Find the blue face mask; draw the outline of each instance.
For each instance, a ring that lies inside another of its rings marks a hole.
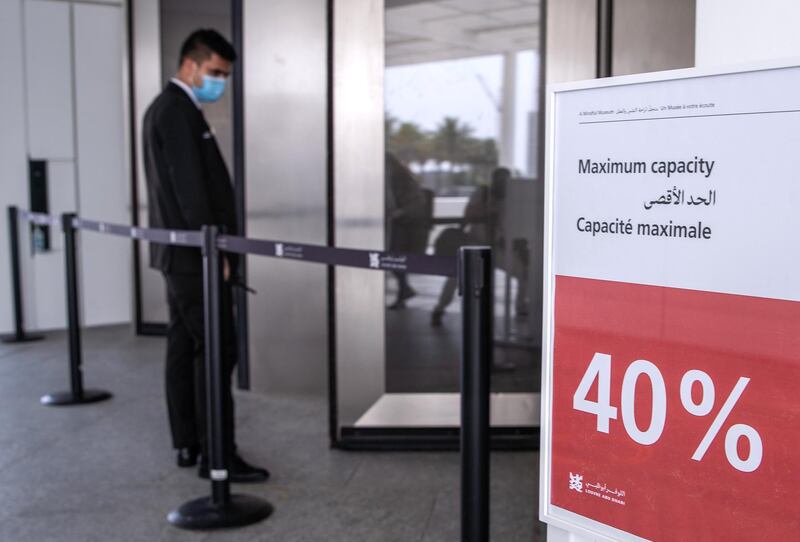
[[[202,82],[203,80],[202,87],[192,86],[192,90],[195,96],[199,101],[204,103],[217,101],[223,95],[226,84],[226,79],[221,77],[214,77],[207,75],[203,75]]]

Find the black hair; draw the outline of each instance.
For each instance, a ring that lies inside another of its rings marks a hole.
[[[218,32],[212,29],[198,29],[191,34],[184,42],[180,51],[179,66],[187,56],[199,64],[211,57],[214,52],[224,59],[230,62],[235,62],[237,58],[237,54],[232,44]]]

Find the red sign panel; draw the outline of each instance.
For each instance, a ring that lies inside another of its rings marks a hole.
[[[551,445],[551,504],[629,533],[652,540],[800,540],[800,432],[800,302],[561,276],[556,277],[555,286]]]

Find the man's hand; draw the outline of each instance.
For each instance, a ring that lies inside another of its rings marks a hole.
[[[230,265],[228,260],[227,257],[223,257],[223,277],[225,282],[228,282],[230,278]]]

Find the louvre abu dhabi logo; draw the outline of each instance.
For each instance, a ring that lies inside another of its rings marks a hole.
[[[370,268],[379,269],[380,267],[380,254],[378,253],[370,253],[369,256],[369,266]]]
[[[569,490],[572,490],[581,493],[583,492],[583,476],[579,474],[573,474],[571,471],[569,474]]]
[[[583,474],[569,472],[569,490],[572,491],[601,499],[622,506],[626,506],[626,491],[618,488],[610,487],[605,483],[597,481],[593,483],[585,480]]]
[[[295,245],[283,243],[275,243],[274,248],[275,256],[290,259],[297,259],[301,260],[305,259],[304,252],[304,247],[301,245]]]

